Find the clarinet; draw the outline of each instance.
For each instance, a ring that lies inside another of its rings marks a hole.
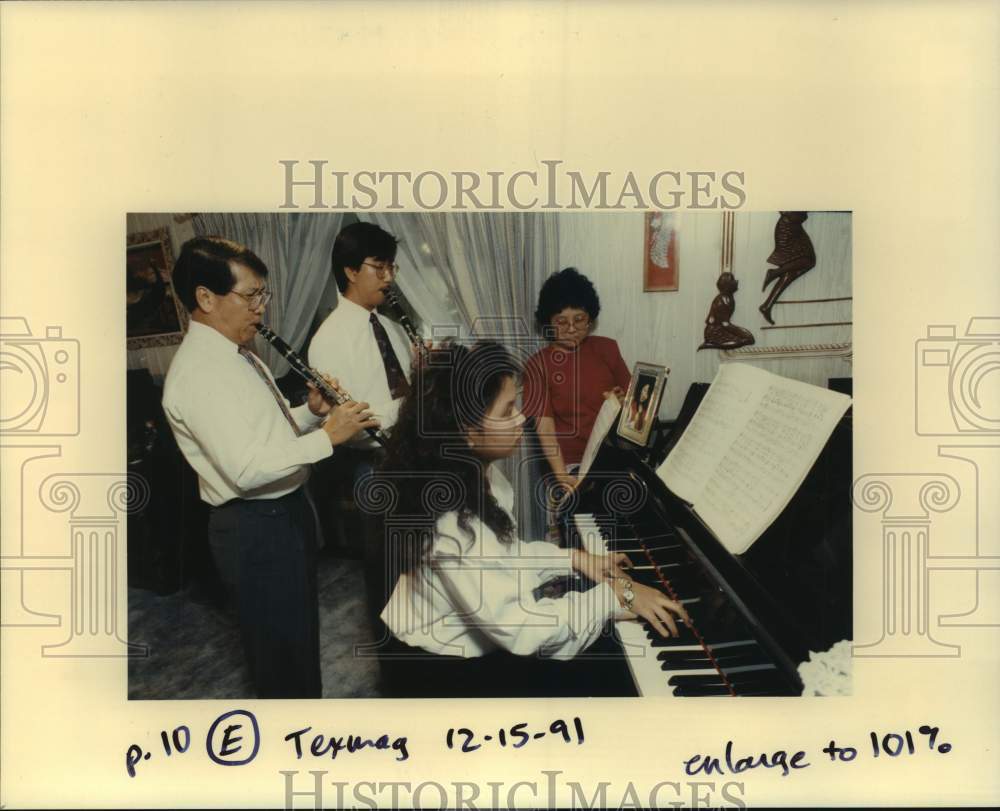
[[[306,364],[283,339],[268,328],[262,325],[257,325],[258,334],[274,347],[287,361],[293,370],[306,380],[310,382],[328,399],[339,405],[344,405],[355,401],[345,392],[341,392],[334,388],[317,372]],[[381,446],[385,447],[385,437],[378,429],[370,427],[365,429],[371,437],[377,441]]]
[[[423,363],[427,361],[428,353],[428,349],[424,340],[417,330],[401,305],[398,295],[394,287],[390,287],[386,293],[386,298],[391,307],[395,310],[396,314],[401,325],[406,333],[409,340],[416,350],[418,354],[419,362]]]

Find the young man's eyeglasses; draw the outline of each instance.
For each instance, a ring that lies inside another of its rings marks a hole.
[[[378,279],[382,281],[391,273],[394,277],[399,275],[400,269],[399,265],[395,263],[377,263],[362,262],[362,265],[373,269]]]
[[[244,299],[247,305],[250,310],[256,310],[266,305],[272,299],[272,293],[265,289],[261,289],[248,293],[243,293],[234,290],[230,292]]]

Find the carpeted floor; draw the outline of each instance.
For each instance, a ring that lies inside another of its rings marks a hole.
[[[227,609],[186,590],[162,597],[151,591],[129,587],[129,641],[148,647],[148,657],[129,659],[129,699],[220,699],[253,697],[254,693],[246,668],[235,618]],[[372,643],[373,635],[365,610],[363,562],[321,553],[318,572],[319,588],[321,662],[324,698],[378,697],[376,659],[356,654],[355,647]]]

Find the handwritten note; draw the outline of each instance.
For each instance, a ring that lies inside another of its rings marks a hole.
[[[785,777],[811,766],[806,750],[779,749],[772,752],[755,752],[744,755],[733,741],[728,740],[719,754],[711,753],[695,754],[682,762],[687,776],[739,774],[758,769],[768,770],[777,769]],[[868,737],[871,758],[887,757],[912,756],[924,753],[948,754],[952,749],[952,744],[939,740],[940,730],[937,726],[921,725],[915,731],[907,730],[885,733],[870,730]],[[833,739],[819,750],[832,763],[842,763],[854,761],[865,748],[849,745],[838,745]]]
[[[234,709],[220,715],[209,725],[202,742],[191,748],[199,734],[185,724],[158,732],[158,741],[151,745],[130,744],[125,751],[125,771],[130,778],[135,778],[143,765],[153,760],[178,759],[190,751],[189,758],[206,756],[219,766],[243,766],[252,762],[260,751],[262,732],[255,715],[248,710]],[[520,749],[530,742],[536,747],[544,745],[545,741],[582,746],[585,740],[583,720],[576,715],[568,721],[560,718],[541,726],[533,726],[523,721],[478,731],[462,726],[448,728],[443,735],[444,747],[455,752],[470,753],[485,747]],[[288,755],[296,760],[313,759],[335,760],[367,750],[371,753],[386,752],[397,762],[410,759],[407,735],[349,733],[317,730],[309,725],[285,733],[281,738],[288,746]]]

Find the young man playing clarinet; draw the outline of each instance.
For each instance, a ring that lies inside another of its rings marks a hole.
[[[337,306],[323,322],[313,336],[308,352],[308,364],[322,373],[334,375],[354,398],[369,402],[384,431],[395,423],[400,401],[408,390],[413,350],[403,329],[393,321],[381,316],[376,309],[386,301],[386,296],[399,271],[395,263],[397,239],[374,223],[358,222],[343,228],[335,239],[331,257],[332,271],[340,294]],[[370,437],[362,434],[351,443],[352,447],[373,451],[377,446]]]
[[[379,314],[376,308],[383,304],[399,271],[395,261],[398,241],[394,236],[373,223],[357,222],[343,228],[335,239],[331,257],[332,271],[340,294],[337,306],[321,325],[313,337],[308,352],[309,364],[322,373],[335,376],[355,398],[367,401],[385,431],[395,424],[402,398],[408,392],[414,349],[401,326]],[[378,618],[387,598],[382,550],[383,542],[376,522],[363,515],[366,582],[370,617],[380,632]],[[379,461],[379,447],[369,435],[361,434],[353,439],[336,461],[350,481],[357,482],[370,473]]]
[[[163,405],[181,451],[198,475],[201,498],[210,505],[209,536],[212,552],[237,611],[244,648],[257,695],[263,698],[321,697],[319,654],[315,520],[303,489],[311,464],[332,455],[333,449],[367,427],[378,426],[363,401],[334,408],[312,387],[306,404],[292,409],[280,394],[267,367],[249,349],[270,296],[265,286],[267,267],[249,248],[218,237],[197,237],[184,244],[173,273],[174,289],[192,315],[189,330],[172,362],[165,383]]]

